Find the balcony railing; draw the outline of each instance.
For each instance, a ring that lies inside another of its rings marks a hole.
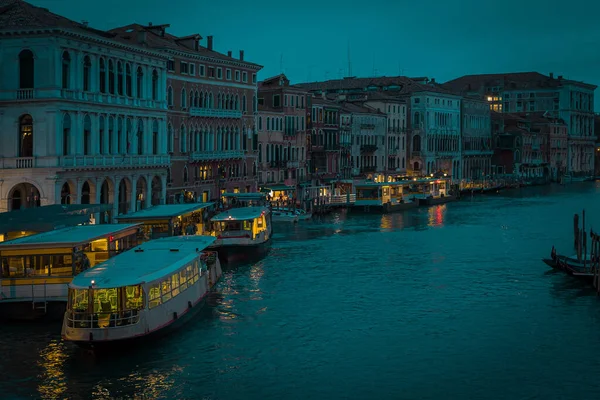
[[[216,109],[208,108],[190,107],[190,116],[203,117],[228,118],[241,118],[242,112],[238,110],[232,110]]]
[[[287,161],[287,168],[299,168],[299,161]]]
[[[360,153],[371,153],[376,151],[377,150],[377,146],[375,145],[361,145],[360,151],[362,152]]]
[[[375,129],[375,125],[373,124],[361,124],[360,127],[360,129],[372,130]]]
[[[412,151],[411,154],[412,157],[420,157],[421,155],[421,151]]]
[[[360,169],[361,173],[365,173],[376,172],[377,168],[376,166],[365,166]]]
[[[50,168],[59,166],[59,161],[58,157],[13,157],[11,158],[0,158],[0,169],[18,169],[41,168]]]
[[[190,159],[193,161],[205,161],[218,160],[235,159],[242,158],[244,154],[242,150],[224,150],[220,151],[212,151],[192,152],[190,155]]]
[[[170,156],[166,155],[99,155],[91,156],[76,155],[74,156],[64,156],[60,157],[60,166],[67,168],[93,168],[133,166],[170,166]]]
[[[35,98],[35,93],[34,89],[20,89],[16,91],[16,99],[19,100],[30,100]]]
[[[270,161],[269,163],[269,167],[272,168],[282,168],[286,167],[286,162],[282,161]]]

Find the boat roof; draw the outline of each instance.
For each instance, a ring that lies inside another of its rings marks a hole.
[[[83,225],[68,227],[14,239],[0,243],[0,251],[5,250],[23,248],[65,247],[74,247],[85,244],[130,230],[139,228],[140,224],[135,223],[133,224],[112,224],[90,225]]]
[[[48,231],[69,226],[75,226],[87,223],[90,219],[90,214],[104,212],[113,208],[111,204],[84,204],[70,205],[55,204],[44,206],[17,210],[0,213],[0,232],[28,231],[41,232]]]
[[[81,289],[88,288],[94,280],[94,288],[114,288],[141,284],[158,280],[171,274],[198,257],[198,253],[205,249],[214,242],[216,238],[211,236],[194,235],[184,236],[168,237],[147,242],[128,251],[120,254],[100,264],[77,275],[68,287]]]
[[[210,220],[213,222],[235,220],[252,220],[259,217],[263,213],[269,210],[264,207],[255,206],[251,207],[247,207],[233,208],[229,210],[219,213]]]
[[[206,203],[191,203],[179,204],[157,205],[130,214],[122,215],[115,218],[118,220],[126,221],[133,220],[162,219],[171,218],[201,210],[214,205],[214,202],[208,202]]]
[[[257,193],[224,193],[220,196],[227,198],[248,199],[246,200],[258,199],[262,199],[266,197],[265,193],[261,193],[255,192]]]

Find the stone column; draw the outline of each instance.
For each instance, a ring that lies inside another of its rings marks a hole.
[[[153,198],[152,184],[153,176],[151,175],[146,175],[145,178],[147,183],[146,187],[145,200],[144,198],[145,205],[144,203],[145,208],[148,208],[152,206],[152,196]]]
[[[160,204],[165,204],[168,202],[166,201],[167,195],[167,179],[166,175],[162,175],[160,176],[161,182],[161,191]]]
[[[101,189],[104,179],[100,179],[96,178],[95,187],[95,201],[91,202],[94,204],[99,205],[101,200]],[[96,222],[96,224],[100,224],[104,222],[104,217],[103,213],[95,213],[94,215]]]
[[[112,219],[114,220],[115,217],[119,215],[119,199],[120,195],[119,190],[120,192],[119,186],[121,178],[121,176],[115,176],[114,179],[114,187],[113,202],[113,206]]]
[[[77,178],[76,181],[76,192],[74,197],[71,193],[72,204],[81,204],[81,194],[83,182],[84,182],[82,178]]]
[[[137,181],[138,177],[134,175],[131,178],[131,189],[130,202],[130,206],[129,208],[132,213],[136,211],[137,211]]]

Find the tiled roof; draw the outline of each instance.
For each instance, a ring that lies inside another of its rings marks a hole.
[[[379,116],[385,117],[387,115],[386,114],[375,109],[357,104],[349,102],[345,102],[340,104],[341,105],[341,109],[343,112],[354,113],[362,113],[375,114]]]
[[[328,99],[324,99],[321,97],[313,97],[311,100],[312,104],[315,105],[321,105],[335,107],[341,107],[335,101]]]
[[[467,75],[447,82],[442,85],[446,88],[460,93],[467,92],[475,92],[487,87],[502,87],[509,90],[551,88],[558,88],[562,86],[566,83],[584,85],[595,88],[597,86],[556,77],[547,76],[537,72],[518,72],[516,73],[482,74],[478,75]]]
[[[318,82],[304,83],[296,85],[311,91],[330,91],[345,90],[349,91],[356,90],[363,90],[369,87],[376,87],[382,90],[385,86],[390,90],[385,93],[392,97],[397,96],[409,95],[413,93],[427,91],[448,94],[453,94],[452,92],[436,84],[426,84],[420,83],[410,78],[402,76],[394,77],[358,78],[348,78]],[[394,90],[393,87],[399,87]]]
[[[58,28],[69,29],[83,32],[88,34],[92,34],[106,38],[112,38],[114,35],[101,30],[91,28],[83,24],[50,12],[47,8],[38,7],[21,0],[0,0],[0,30],[10,30],[26,28]]]
[[[178,51],[194,54],[201,56],[208,57],[220,60],[241,63],[258,68],[262,68],[262,66],[251,62],[243,61],[209,49],[198,44],[198,50],[193,49],[183,44],[182,37],[178,37],[165,32],[163,37],[158,32],[162,26],[165,30],[169,25],[145,26],[136,23],[128,25],[112,29],[108,32],[115,34],[121,40],[133,44],[139,45],[138,32],[146,34],[144,46],[155,49],[160,49]],[[186,38],[194,37],[196,35],[188,35]]]

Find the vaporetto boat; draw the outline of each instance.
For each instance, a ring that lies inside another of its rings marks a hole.
[[[216,253],[204,250],[215,241],[215,237],[195,235],[171,237],[150,241],[84,272],[75,277],[69,285],[67,310],[64,317],[62,331],[63,339],[87,348],[95,349],[127,343],[139,339],[145,339],[164,334],[184,323],[200,309],[200,304],[221,276],[222,270]]]

